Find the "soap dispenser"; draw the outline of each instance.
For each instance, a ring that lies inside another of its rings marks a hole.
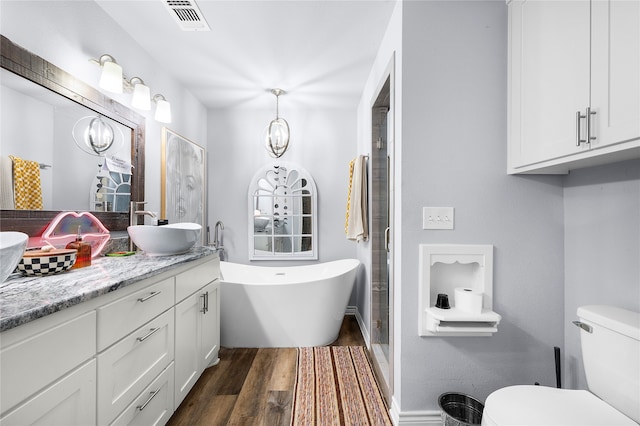
[[[91,264],[92,255],[91,244],[83,241],[80,230],[80,225],[77,232],[76,240],[71,242],[67,244],[66,249],[73,249],[77,250],[76,256],[76,260],[74,264],[71,269],[75,269],[90,266]]]

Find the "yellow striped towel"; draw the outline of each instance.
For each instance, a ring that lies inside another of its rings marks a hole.
[[[43,210],[42,194],[39,163],[35,161],[26,160],[10,155],[13,162],[14,196],[15,202],[15,208],[19,210]]]

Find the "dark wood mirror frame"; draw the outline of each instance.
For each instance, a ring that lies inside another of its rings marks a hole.
[[[1,67],[114,120],[132,129],[131,136],[131,157],[133,169],[131,192],[131,201],[144,201],[145,165],[145,117],[106,96],[94,88],[40,57],[17,45],[1,34],[1,42],[0,53]],[[60,211],[44,210],[0,210],[0,231],[18,231],[26,233],[31,236],[38,235]],[[121,212],[92,212],[110,231],[125,231],[129,223],[129,213]]]

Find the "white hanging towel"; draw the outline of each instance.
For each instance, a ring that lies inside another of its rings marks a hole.
[[[350,184],[347,208],[346,230],[347,239],[358,242],[368,240],[368,226],[367,222],[368,216],[367,193],[367,176],[366,157],[361,155],[356,158],[353,162],[353,168],[350,167]]]

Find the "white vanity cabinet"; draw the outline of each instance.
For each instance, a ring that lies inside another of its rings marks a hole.
[[[93,424],[95,421],[96,393],[95,332],[96,317],[95,310],[74,315],[59,315],[49,324],[35,323],[26,325],[20,334],[15,330],[2,334],[2,347],[0,351],[0,405],[1,409],[0,424],[5,425],[20,424],[57,424],[80,425]]]
[[[508,173],[566,173],[571,169],[640,157],[640,2],[620,0],[513,0],[509,2],[509,88]]]
[[[61,378],[22,404],[16,409],[0,419],[0,425],[30,425],[34,424],[47,425],[77,425],[81,426],[95,424],[96,394],[95,377],[96,371],[96,360],[91,360],[68,375]]]
[[[179,406],[207,366],[218,362],[218,356],[220,340],[219,333],[220,309],[219,263],[215,262],[208,262],[176,277],[176,296],[175,319],[176,328],[175,377],[175,407]]]
[[[219,340],[219,260],[217,256],[208,256],[177,266],[154,277],[145,279],[55,313],[0,333],[0,424],[4,426],[33,424],[98,425],[164,425],[177,407],[176,389],[183,389],[185,396],[206,367],[218,360]]]
[[[173,413],[174,366],[173,361],[120,415],[110,426],[132,425],[147,426],[164,425],[169,419]]]
[[[145,388],[173,361],[174,349],[174,330],[173,309],[170,309],[125,337],[98,356],[98,424],[110,424],[134,399],[138,398]]]

